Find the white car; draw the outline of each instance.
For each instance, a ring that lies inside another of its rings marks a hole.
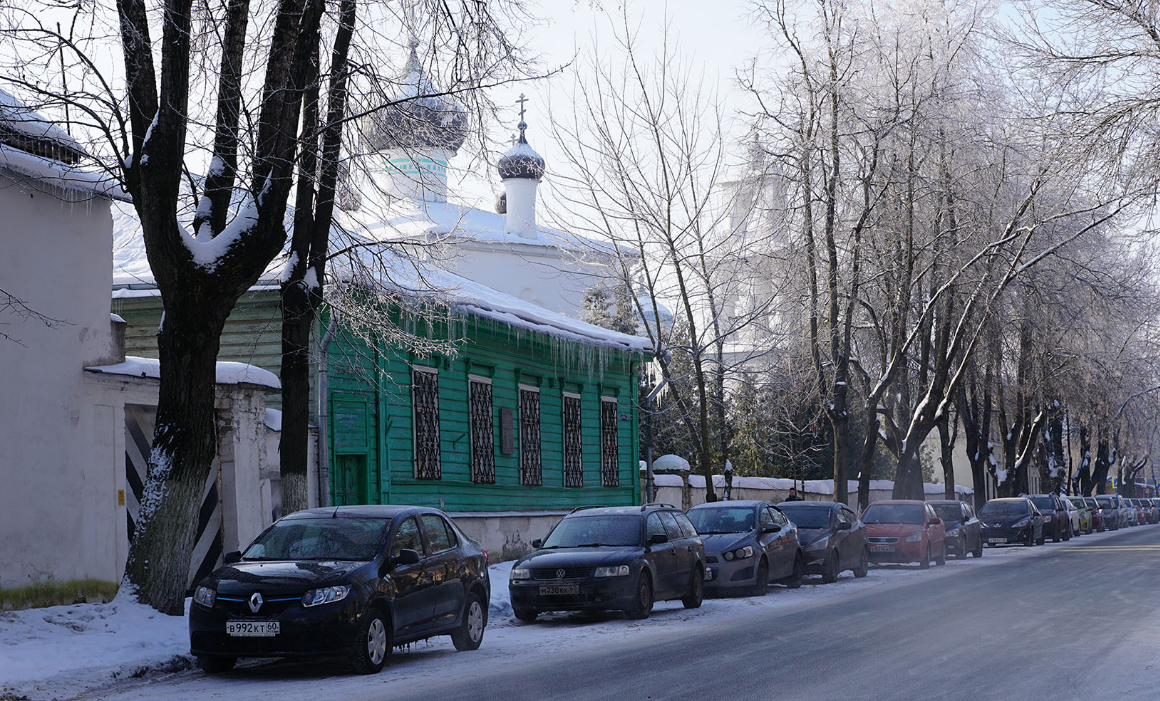
[[[1078,508],[1066,498],[1059,499],[1067,510],[1071,525],[1071,532],[1073,536],[1077,536],[1083,533],[1080,526],[1080,516]]]

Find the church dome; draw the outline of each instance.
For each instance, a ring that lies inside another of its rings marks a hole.
[[[367,127],[366,144],[370,150],[411,149],[421,150],[442,149],[454,152],[462,146],[468,134],[467,113],[458,103],[437,95],[438,91],[424,75],[415,47],[412,46],[410,57],[401,77],[395,83],[398,88],[395,96],[379,95],[383,103],[395,103],[374,113]]]
[[[536,151],[531,148],[526,139],[525,132],[527,124],[521,120],[518,126],[520,130],[520,135],[517,142],[500,158],[497,164],[499,174],[502,180],[513,179],[523,179],[540,180],[544,175],[546,168],[545,160]]]

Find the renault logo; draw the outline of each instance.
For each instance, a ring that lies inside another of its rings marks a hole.
[[[249,607],[253,613],[257,613],[263,604],[263,597],[258,591],[252,594],[249,600]]]
[[[556,577],[559,579],[563,579],[565,576],[565,570],[561,568],[556,571]]]

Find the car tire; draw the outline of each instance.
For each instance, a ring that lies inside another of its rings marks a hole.
[[[703,592],[704,572],[698,564],[693,570],[692,575],[687,592],[682,599],[683,606],[687,609],[695,609],[701,607],[703,600]],[[769,577],[766,577],[767,582]]]
[[[853,571],[854,576],[857,578],[863,578],[867,576],[869,571],[869,553],[867,548],[863,548],[861,559],[859,565]]]
[[[1034,536],[1033,528],[1029,527],[1027,535],[1024,544],[1027,547],[1033,547],[1036,543]]]
[[[836,551],[832,551],[827,558],[825,567],[822,574],[822,579],[823,583],[834,583],[838,578],[840,573],[838,556]]]
[[[768,562],[763,558],[760,563],[757,569],[754,586],[750,595],[760,597],[765,596],[768,591],[769,578],[768,573]]]
[[[211,675],[224,673],[233,669],[237,661],[236,657],[201,656],[197,657],[197,665],[206,673]]]
[[[1046,534],[1041,531],[1041,533],[1037,543],[1039,545],[1044,545],[1046,542],[1047,538]]]
[[[940,553],[940,555],[936,558],[935,563],[936,566],[945,566],[947,559],[947,551],[945,541]]]
[[[1064,541],[1070,541],[1073,535],[1071,525],[1069,521],[1064,536]]]
[[[468,596],[462,622],[459,627],[452,632],[451,637],[454,647],[459,651],[471,651],[476,650],[480,647],[486,627],[486,609],[478,592],[472,592]]]
[[[972,554],[976,558],[980,558],[983,556],[984,546],[983,540],[980,534],[977,542],[976,547]]]
[[[513,615],[517,620],[528,623],[535,621],[539,613],[534,609],[526,609],[513,606]]]
[[[968,554],[966,546],[965,536],[957,542],[954,551],[954,558],[957,560],[963,560],[967,558]]]
[[[627,611],[630,618],[638,620],[648,619],[653,605],[653,587],[651,578],[647,571],[643,570],[639,574],[633,603]]]
[[[929,544],[927,544],[925,552],[925,558],[919,564],[920,569],[928,569],[930,566],[931,558],[931,554]]]
[[[796,589],[802,586],[805,573],[804,559],[800,553],[795,557],[793,571],[790,576],[783,580],[784,585],[788,588],[792,589]]]
[[[393,650],[393,633],[390,625],[382,612],[375,608],[370,608],[364,615],[359,625],[355,642],[349,657],[350,663],[354,671],[359,674],[375,674],[381,670]]]
[[[1063,539],[1062,535],[1063,529],[1062,525],[1056,523],[1056,527],[1053,533],[1052,541],[1055,543],[1059,543]]]

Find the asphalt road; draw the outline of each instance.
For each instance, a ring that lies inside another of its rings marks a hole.
[[[763,699],[824,701],[848,699],[1047,700],[1160,699],[1160,527],[1148,526],[1050,548],[1033,557],[1022,557],[939,576],[940,567],[913,583],[835,598],[832,602],[790,612],[755,609],[753,616],[703,619],[667,633],[621,637],[570,652],[532,650],[459,671],[453,663],[437,672],[386,684],[354,685],[353,680],[306,672],[298,679],[302,688],[270,688],[297,676],[293,670],[250,671],[245,682],[188,678],[172,685],[173,697],[335,699],[346,701],[388,699],[528,699],[536,701],[574,699]],[[143,697],[170,698],[165,682],[134,690]]]

